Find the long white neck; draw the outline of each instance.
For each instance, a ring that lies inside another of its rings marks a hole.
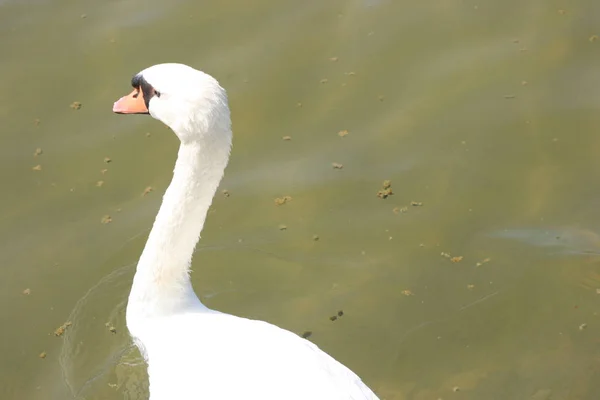
[[[172,181],[164,195],[163,201],[138,264],[129,300],[127,311],[128,324],[132,319],[164,315],[202,305],[193,290],[189,276],[191,260],[213,198],[224,172],[229,157],[230,147],[230,138],[219,138],[213,136],[199,142],[182,143],[179,150]]]

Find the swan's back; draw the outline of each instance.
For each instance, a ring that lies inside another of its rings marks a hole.
[[[243,399],[272,400],[355,400],[378,399],[375,395],[354,373],[310,342],[292,333],[265,322],[241,318],[216,312],[209,311],[179,314],[152,321],[143,340],[148,359],[149,368],[151,400],[198,400],[202,399],[219,400]]]

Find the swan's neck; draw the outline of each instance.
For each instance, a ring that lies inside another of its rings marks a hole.
[[[164,195],[162,204],[158,213],[137,267],[127,309],[128,319],[133,318],[167,315],[193,307],[202,306],[194,292],[189,277],[191,260],[214,195],[222,177],[229,156],[230,144],[228,139],[222,141],[218,139],[191,143],[182,143],[179,150],[172,181]]]

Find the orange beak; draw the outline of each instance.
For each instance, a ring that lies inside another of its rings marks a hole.
[[[113,104],[113,112],[120,114],[150,114],[146,106],[141,88],[135,88],[130,94],[121,98]]]

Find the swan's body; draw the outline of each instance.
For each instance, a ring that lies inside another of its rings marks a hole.
[[[232,138],[230,116],[226,94],[215,79],[206,74],[181,64],[159,64],[141,72],[132,79],[133,92],[116,102],[113,111],[120,113],[148,113],[171,127],[181,141],[172,181],[166,193],[138,265],[127,307],[127,327],[148,363],[151,400],[350,400],[377,399],[374,393],[350,370],[322,351],[314,344],[292,333],[265,322],[241,318],[211,310],[202,304],[194,292],[189,277],[189,269],[194,248],[198,241],[207,213],[228,161]]]

